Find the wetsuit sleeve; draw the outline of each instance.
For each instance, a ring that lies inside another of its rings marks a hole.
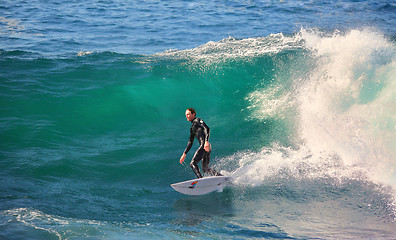
[[[194,134],[192,133],[191,132],[189,140],[187,144],[187,146],[184,152],[186,154],[188,153],[192,146],[194,141]]]
[[[210,133],[210,129],[205,123],[202,119],[200,122],[201,122],[201,125],[204,131],[204,136],[205,134],[204,138],[205,136],[205,141],[209,141]]]

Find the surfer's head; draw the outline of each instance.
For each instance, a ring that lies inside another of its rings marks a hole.
[[[186,118],[188,121],[192,121],[196,116],[196,111],[192,108],[188,108],[185,113],[186,117]]]

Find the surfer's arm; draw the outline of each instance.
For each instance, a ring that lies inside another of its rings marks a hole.
[[[205,140],[204,147],[205,151],[209,152],[210,150],[210,145],[209,141],[210,133],[210,129],[202,119],[201,121],[201,125],[204,131],[203,130],[204,134],[204,138]]]
[[[210,133],[210,129],[203,120],[200,120],[201,125],[204,131],[205,142],[209,142]]]
[[[184,152],[184,154],[187,154],[191,148],[193,144],[194,140],[194,136],[191,132],[189,140],[187,144],[187,146]]]
[[[187,146],[180,159],[180,164],[184,164],[183,163],[186,157],[186,155],[189,151],[191,148],[193,144],[194,138],[194,136],[191,132],[190,136]]]

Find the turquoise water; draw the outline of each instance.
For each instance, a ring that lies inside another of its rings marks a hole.
[[[395,4],[387,2],[365,2],[343,1],[337,2],[263,1],[164,2],[156,1],[73,1],[69,2],[16,1],[0,3],[0,239],[328,239],[395,239],[396,169],[396,137]],[[187,143],[190,125],[183,116],[187,107],[195,107],[197,114],[211,127],[212,167],[236,180],[221,193],[213,193],[202,196],[185,196],[174,191],[169,184],[193,178],[194,174],[188,164],[180,165],[179,159]]]

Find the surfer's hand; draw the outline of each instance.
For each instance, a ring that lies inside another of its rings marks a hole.
[[[210,144],[207,140],[204,145],[204,148],[206,152],[209,152],[210,150]]]
[[[180,159],[180,164],[184,164],[182,163],[185,161],[186,155],[184,152]]]

